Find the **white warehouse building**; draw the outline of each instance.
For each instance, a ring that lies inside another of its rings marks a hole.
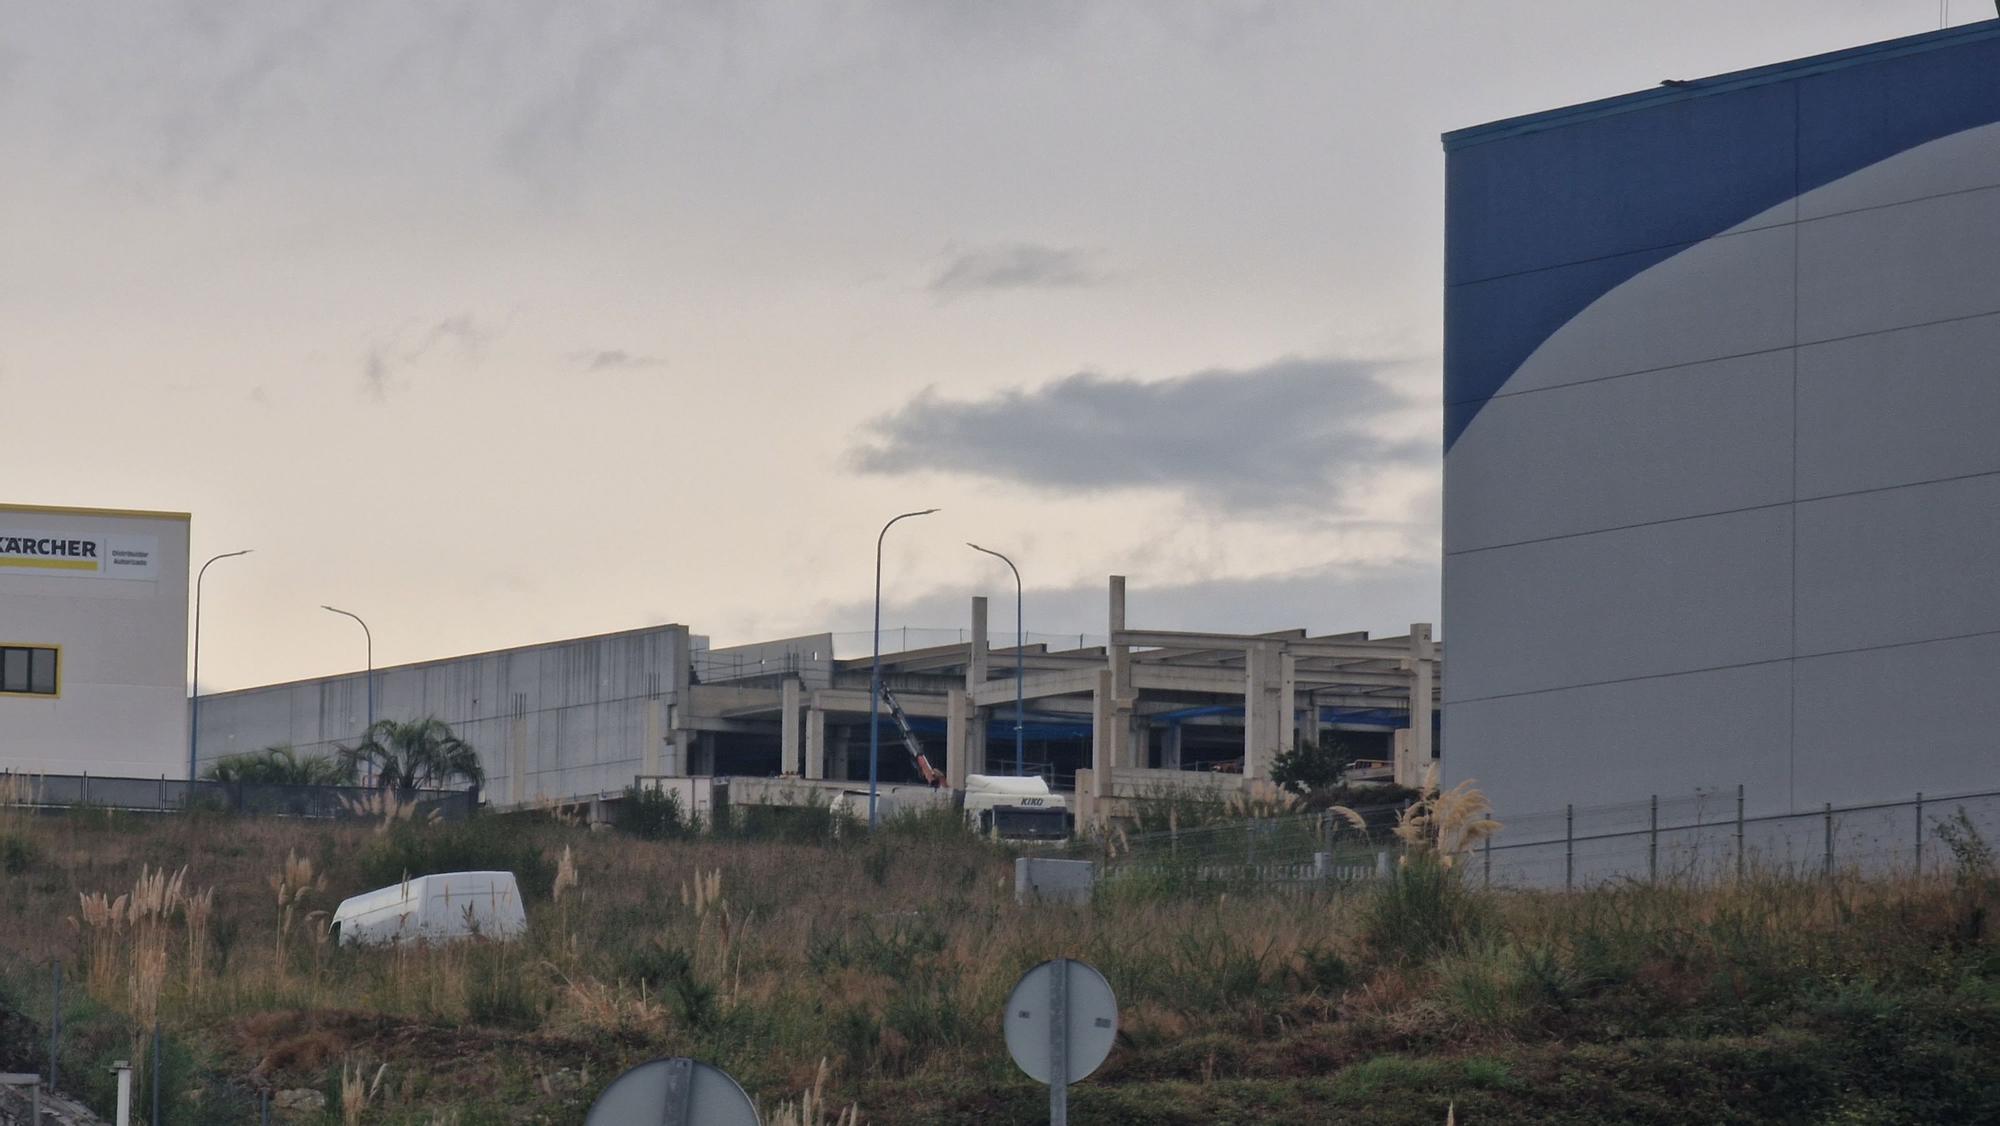
[[[180,778],[186,771],[189,516],[183,513],[0,504],[0,772]]]

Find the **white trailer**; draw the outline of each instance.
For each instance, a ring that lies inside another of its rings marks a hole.
[[[511,872],[458,872],[412,877],[399,884],[343,900],[333,916],[334,937],[337,944],[379,944],[407,941],[442,942],[474,937],[508,940],[526,932],[526,917],[515,878]]]

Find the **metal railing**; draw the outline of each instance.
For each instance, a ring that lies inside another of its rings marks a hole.
[[[1691,881],[1712,883],[1758,875],[1809,877],[1943,873],[1957,862],[1951,842],[1966,830],[1989,842],[2000,842],[2000,790],[1939,794],[1752,816],[1752,794],[1742,788],[1509,816],[1501,812],[1502,829],[1460,859],[1461,871],[1482,886],[1575,889],[1626,881]],[[1309,813],[1235,819],[1142,834],[1115,832],[1076,842],[1065,854],[1099,862],[1104,879],[1111,881],[1152,873],[1215,882],[1283,882],[1371,878],[1385,872],[1404,848],[1391,831],[1398,809],[1388,806],[1364,811],[1369,825],[1360,831],[1335,814]]]
[[[1748,815],[1752,795],[1741,788],[1593,807],[1568,806],[1564,810],[1507,818],[1500,833],[1482,843],[1468,862],[1482,883],[1492,886],[1586,887],[1613,881],[1678,879],[1712,882],[1762,873],[1808,876],[1945,872],[1955,861],[1939,825],[1959,821],[1990,842],[2000,833],[2000,791],[1982,791],[1843,805],[1775,814]]]
[[[1075,842],[1067,853],[1073,857],[1099,861],[1102,878],[1109,882],[1147,877],[1169,878],[1178,882],[1312,884],[1329,880],[1354,881],[1374,878],[1382,872],[1393,852],[1388,826],[1393,823],[1394,809],[1384,809],[1388,816],[1371,818],[1368,828],[1360,831],[1339,815],[1317,812],[1234,819],[1140,834],[1118,833]]]
[[[195,809],[263,816],[285,816],[318,819],[341,819],[365,815],[382,792],[374,787],[302,785],[253,782],[188,781],[166,778],[144,778],[0,772],[0,804],[42,809],[100,808],[153,813],[177,813]],[[444,820],[463,820],[477,809],[480,793],[476,790],[419,790],[399,795],[404,802],[415,801],[417,818],[436,816]]]

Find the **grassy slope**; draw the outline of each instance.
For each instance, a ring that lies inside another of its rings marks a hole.
[[[388,1066],[367,1122],[572,1122],[616,1070],[654,1055],[693,1054],[730,1068],[768,1105],[808,1087],[824,1057],[834,1098],[857,1101],[872,1124],[1040,1122],[1046,1094],[1014,1073],[998,1040],[999,1008],[1021,970],[1056,953],[1084,957],[1104,969],[1122,998],[1122,1044],[1101,1072],[1073,1092],[1075,1120],[1096,1123],[1439,1123],[1454,1102],[1460,1123],[2000,1122],[2000,953],[1990,918],[2000,899],[1990,870],[1959,881],[1796,883],[1768,880],[1722,890],[1621,888],[1572,895],[1476,894],[1417,872],[1385,892],[1301,896],[1149,886],[1081,910],[1021,910],[1010,903],[1007,855],[924,827],[876,842],[638,841],[549,824],[491,821],[471,829],[404,831],[206,818],[148,821],[98,817],[0,821],[0,981],[12,1006],[45,1021],[47,960],[64,958],[72,981],[64,1069],[102,1098],[102,1062],[131,1052],[129,972],[122,960],[86,995],[77,893],[129,889],[142,864],[189,866],[189,884],[219,889],[199,983],[190,986],[184,934],[172,949],[163,997],[169,1123],[248,1122],[255,1088],[317,1087],[337,1100],[340,1065]],[[318,910],[428,857],[453,866],[514,866],[531,889],[533,938],[523,944],[395,952],[337,950],[315,940]],[[303,904],[282,947],[271,878],[294,849],[327,879]],[[0,1069],[40,1065],[39,1032],[21,1021],[0,1021]],[[547,891],[563,848],[571,848],[581,883],[555,905]],[[695,874],[720,871],[720,902],[692,903]]]

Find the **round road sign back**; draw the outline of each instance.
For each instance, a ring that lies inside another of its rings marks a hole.
[[[602,1092],[587,1115],[584,1126],[762,1126],[753,1102],[730,1075],[710,1065],[684,1057],[654,1060],[628,1070]]]
[[[1028,971],[1010,994],[1005,1021],[1005,1039],[1011,1055],[1023,1072],[1041,1083],[1051,1083],[1057,1062],[1064,1061],[1065,1083],[1074,1083],[1095,1071],[1108,1056],[1117,1034],[1117,1010],[1115,996],[1104,976],[1087,963],[1064,958],[1043,963]],[[1066,1009],[1064,1020],[1052,1020],[1057,1008]]]

